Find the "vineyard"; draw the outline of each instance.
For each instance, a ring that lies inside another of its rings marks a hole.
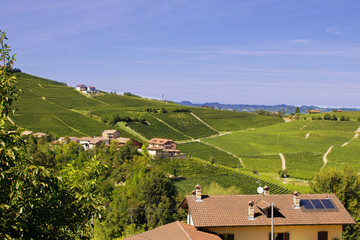
[[[281,118],[258,115],[242,112],[236,112],[221,110],[217,110],[198,108],[193,108],[190,110],[208,124],[219,131],[232,131],[245,129],[250,128],[255,128],[270,125],[277,124],[285,121]]]
[[[197,158],[190,158],[192,159],[170,160],[156,160],[156,163],[162,170],[179,177],[175,180],[174,180],[179,192],[190,194],[196,184],[204,185],[208,185],[212,182],[216,182],[223,187],[238,186],[244,194],[255,194],[257,187],[266,185],[270,187],[272,193],[279,194],[290,193],[289,189],[280,186],[276,183],[266,180],[264,180],[255,175],[216,164],[212,164]]]
[[[282,168],[282,161],[278,153],[282,153],[286,161],[286,167],[289,177],[306,181],[312,179],[313,175],[323,167],[323,156],[328,149],[333,146],[327,157],[328,161],[326,167],[342,167],[348,164],[360,171],[360,138],[355,138],[355,132],[360,126],[358,119],[360,112],[343,112],[335,113],[338,118],[349,115],[350,121],[311,120],[311,115],[306,115],[307,119],[287,122],[278,117],[259,115],[249,113],[180,106],[176,104],[136,97],[104,93],[91,97],[80,93],[64,84],[18,72],[18,87],[22,89],[19,100],[13,105],[17,110],[13,119],[15,123],[27,130],[47,132],[60,136],[99,136],[103,130],[116,128],[121,132],[121,136],[132,138],[144,143],[154,137],[171,139],[184,142],[177,145],[181,151],[193,157],[190,161],[181,160],[158,163],[167,171],[173,172],[184,177],[176,180],[176,185],[185,191],[190,191],[196,183],[207,185],[214,181],[225,187],[236,185],[246,193],[253,193],[259,183],[270,185],[278,193],[287,192],[281,187],[283,179],[279,179],[278,173]],[[120,121],[115,124],[105,121],[116,115]],[[219,136],[217,131],[227,133]],[[142,119],[128,121],[123,119]]]
[[[240,167],[241,169],[242,165],[239,163],[239,159],[234,157],[234,156],[228,154],[213,147],[200,142],[189,142],[191,143],[178,144],[177,147],[179,149],[183,152],[185,152],[194,157],[203,159],[204,160],[210,161],[211,156],[212,157],[216,163],[224,165],[229,167],[236,168]]]
[[[213,135],[217,133],[218,132],[216,132],[205,125],[198,120],[189,113],[187,112],[177,112],[173,113],[162,113],[154,115],[170,125],[176,129],[193,138],[196,139]]]

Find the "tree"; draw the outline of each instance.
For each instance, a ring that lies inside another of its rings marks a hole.
[[[300,115],[300,111],[299,107],[296,107],[295,111],[295,115],[296,114]]]
[[[326,120],[330,120],[331,116],[329,113],[325,113],[323,116],[323,119]]]
[[[90,217],[98,214],[101,207],[100,200],[93,188],[96,183],[93,177],[96,176],[96,163],[90,165],[88,171],[82,172],[65,168],[61,178],[53,175],[45,167],[36,165],[33,160],[26,157],[25,143],[19,132],[9,133],[5,130],[5,125],[12,112],[11,103],[16,100],[17,92],[15,87],[16,79],[10,71],[15,60],[14,56],[10,56],[10,47],[2,44],[0,51],[0,61],[4,63],[0,71],[0,239],[73,239],[78,238],[87,239],[91,237],[91,230]],[[0,30],[0,39],[2,43],[7,39],[5,33]]]
[[[359,207],[360,201],[360,176],[353,170],[349,167],[342,170],[332,169],[327,169],[316,174],[313,180],[310,184],[312,192],[317,193],[332,193],[336,194],[339,199],[354,219],[358,224],[356,225],[344,226],[343,237],[345,240],[356,239],[360,239],[360,211]]]
[[[333,113],[330,117],[330,120],[335,121],[337,121],[338,120],[336,115],[334,114]]]

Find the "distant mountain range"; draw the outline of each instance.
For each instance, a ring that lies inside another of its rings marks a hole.
[[[258,105],[236,104],[223,104],[216,102],[196,103],[192,103],[189,101],[183,101],[178,103],[178,104],[186,106],[204,107],[205,106],[210,108],[227,110],[232,111],[236,110],[237,111],[241,111],[252,112],[260,110],[263,110],[271,112],[278,112],[282,111],[286,114],[295,113],[296,106],[282,104],[280,105]],[[322,112],[330,112],[335,109],[345,111],[360,111],[356,108],[342,108],[320,107],[312,105],[310,106],[302,105],[304,106],[299,106],[301,114],[305,114],[309,110],[319,110]]]

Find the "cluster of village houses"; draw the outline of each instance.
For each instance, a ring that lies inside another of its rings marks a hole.
[[[132,141],[137,148],[140,153],[142,144],[135,140],[128,138],[121,137],[119,132],[116,130],[104,130],[101,136],[95,137],[83,137],[79,138],[75,137],[61,137],[56,140],[57,143],[64,144],[67,140],[77,142],[86,150],[91,149],[98,147],[103,143],[109,145],[113,142],[117,142],[119,146],[125,145],[128,141]],[[153,138],[148,141],[148,146],[147,150],[149,155],[154,158],[186,158],[186,154],[181,154],[180,150],[176,149],[177,145],[174,141],[170,139],[157,138]],[[35,133],[31,131],[25,131],[20,134],[26,136],[32,135],[38,138],[46,137],[48,135],[46,133],[38,132]]]

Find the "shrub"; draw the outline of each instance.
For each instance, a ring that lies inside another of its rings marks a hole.
[[[338,120],[335,114],[333,114],[330,116],[330,120],[335,121],[337,121]]]
[[[326,120],[330,120],[331,116],[329,113],[325,113],[323,116],[323,119]]]

